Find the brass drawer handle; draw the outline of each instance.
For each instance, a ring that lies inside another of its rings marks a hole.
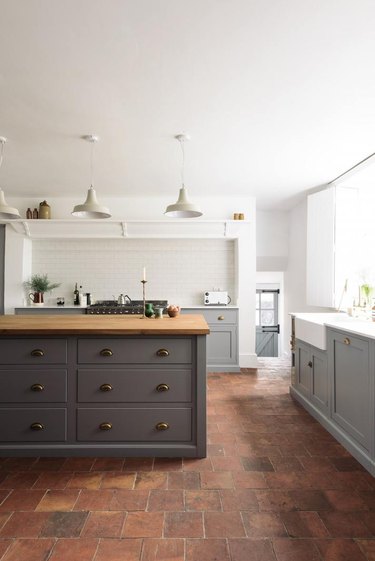
[[[168,384],[162,383],[156,387],[156,390],[159,392],[164,392],[169,391],[170,388]]]
[[[165,357],[169,356],[170,353],[169,352],[167,349],[162,349],[164,348],[160,349],[156,352],[157,356],[161,357]]]
[[[223,320],[226,318],[222,315],[220,315],[219,317],[218,315],[218,320],[222,321]]]
[[[35,392],[42,392],[44,389],[44,385],[43,385],[39,383],[34,383],[36,384],[31,385],[30,389]]]
[[[45,428],[43,424],[39,422],[35,422],[30,425],[30,429],[36,431],[40,431],[45,429],[43,428]]]
[[[30,352],[31,356],[36,357],[43,357],[44,355],[44,351],[40,349],[35,349]]]
[[[310,361],[309,360],[308,365],[311,369],[313,366],[313,365],[312,361]]]
[[[344,338],[344,344],[346,345],[350,345],[351,342],[349,338],[345,337],[347,338]]]
[[[169,424],[165,422],[160,422],[156,424],[156,430],[160,431],[164,431],[169,429]]]
[[[106,422],[104,422],[99,425],[100,430],[104,431],[108,431],[112,429],[112,423]]]
[[[107,384],[103,384],[100,386],[100,390],[103,392],[108,392],[113,390],[113,386],[110,384],[109,384],[105,383]]]
[[[100,351],[100,355],[104,357],[109,357],[113,356],[113,351],[111,349],[105,348]]]

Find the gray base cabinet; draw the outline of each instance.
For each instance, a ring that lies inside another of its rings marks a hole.
[[[374,373],[370,371],[370,342],[364,339],[332,330],[329,335],[329,342],[332,353],[331,372],[332,408],[332,419],[359,444],[369,451],[371,447],[371,408],[373,408],[373,391],[372,382],[374,378]]]
[[[207,369],[210,371],[219,371],[236,372],[240,371],[239,363],[238,342],[238,309],[232,308],[226,308],[184,308],[181,312],[189,314],[200,313],[205,317],[210,329],[210,333],[207,337]]]
[[[314,403],[317,408],[324,412],[328,412],[328,368],[327,353],[313,346],[296,339],[296,348],[295,383],[295,388],[303,395]]]
[[[3,389],[0,398],[0,456],[129,456],[206,457],[206,335],[178,336],[83,336],[0,337],[0,377]]]
[[[290,389],[291,395],[295,398],[339,441],[343,444],[352,455],[371,473],[375,474],[375,341],[350,333],[327,327],[327,351],[322,351],[296,339],[296,365],[294,379]]]

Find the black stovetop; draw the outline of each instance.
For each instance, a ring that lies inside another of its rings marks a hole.
[[[143,314],[143,300],[133,300],[124,304],[120,304],[115,300],[104,300],[102,301],[98,301],[94,304],[87,307],[86,312],[88,314],[100,314],[104,315],[109,314],[128,315]],[[147,303],[152,303],[156,307],[166,308],[168,305],[168,300],[147,300]]]

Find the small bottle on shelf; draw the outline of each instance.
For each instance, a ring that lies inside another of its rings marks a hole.
[[[33,215],[33,214],[30,208],[28,208],[26,212],[26,219],[32,219]]]
[[[39,217],[38,209],[36,208],[35,207],[32,214],[32,218],[34,219],[38,219]]]
[[[74,305],[78,305],[80,304],[79,299],[79,293],[77,285],[77,283],[75,283],[75,288],[73,293],[74,297],[74,301],[73,299]]]

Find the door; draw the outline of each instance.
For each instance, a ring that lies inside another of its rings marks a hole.
[[[256,352],[257,356],[270,357],[278,357],[278,335],[280,331],[278,321],[278,301],[279,289],[256,289]]]

